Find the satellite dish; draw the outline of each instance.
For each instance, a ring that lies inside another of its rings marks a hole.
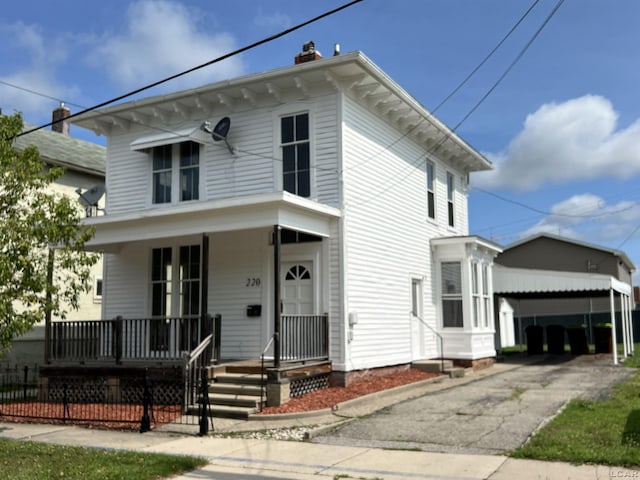
[[[206,121],[200,126],[201,130],[211,134],[212,138],[215,142],[224,141],[231,154],[234,154],[233,148],[230,145],[227,140],[227,136],[230,128],[230,117],[223,117],[216,125],[212,130],[211,127],[210,122]]]
[[[101,199],[105,192],[105,186],[101,184],[93,186],[84,192],[83,193],[81,188],[77,188],[75,191],[79,197],[79,201],[85,208],[87,216],[92,216],[99,211],[98,204],[99,200]]]
[[[105,193],[105,189],[104,185],[99,184],[90,188],[84,192],[82,192],[81,188],[76,188],[76,193],[80,196],[79,201],[85,206],[97,206],[99,201]]]
[[[229,117],[223,117],[216,125],[211,133],[213,140],[216,141],[226,140],[230,127],[230,121]]]

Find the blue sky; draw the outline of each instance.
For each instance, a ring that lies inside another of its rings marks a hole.
[[[509,74],[456,131],[495,164],[494,172],[473,174],[470,192],[470,232],[505,245],[542,230],[625,251],[640,269],[640,63],[638,59],[640,4],[637,0],[566,0]],[[106,2],[82,0],[39,1],[7,2],[0,20],[0,106],[5,114],[21,110],[27,122],[39,125],[49,122],[51,110],[63,99],[74,112],[199,64],[283,30],[340,5],[348,1],[250,0],[219,1],[177,0],[121,0]],[[148,91],[147,96],[291,64],[302,43],[312,39],[323,55],[332,55],[333,43],[339,43],[343,52],[361,50],[426,107],[432,110],[463,80],[498,43],[533,4],[532,11],[496,53],[459,92],[434,113],[452,128],[459,123],[505,72],[559,2],[554,0],[365,0],[344,11],[242,55]],[[103,138],[73,126],[71,135],[104,144]]]

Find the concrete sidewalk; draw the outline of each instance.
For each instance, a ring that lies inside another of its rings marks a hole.
[[[150,432],[145,434],[98,430],[67,426],[0,423],[0,437],[19,440],[25,440],[87,447],[198,456],[207,459],[208,465],[203,468],[183,475],[174,480],[213,479],[217,480],[288,479],[351,478],[395,480],[399,479],[468,480],[482,479],[501,480],[597,480],[620,477],[635,477],[639,472],[621,468],[589,465],[575,466],[567,464],[513,459],[502,456],[449,454],[324,445],[301,442],[250,439],[179,436],[158,432]]]
[[[544,357],[524,357],[513,363],[498,363],[487,369],[469,373],[461,378],[443,378],[400,387],[339,404],[335,408],[313,413],[271,416],[253,416],[250,421],[215,419],[215,434],[236,433],[225,438],[219,436],[197,437],[192,425],[188,435],[180,432],[179,426],[172,425],[143,434],[127,432],[89,429],[71,426],[0,423],[0,438],[5,438],[98,448],[191,455],[205,458],[209,462],[205,468],[177,477],[181,480],[192,479],[238,480],[265,479],[269,480],[290,479],[346,478],[394,480],[399,479],[470,480],[474,479],[511,480],[515,478],[526,480],[579,480],[640,477],[640,472],[623,468],[588,465],[576,466],[563,463],[511,459],[502,455],[445,453],[405,450],[396,450],[269,439],[247,435],[240,439],[238,432],[299,428],[311,437],[321,431],[408,399],[451,388],[544,360]]]

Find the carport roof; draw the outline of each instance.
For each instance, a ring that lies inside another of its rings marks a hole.
[[[594,296],[607,296],[611,290],[627,295],[631,295],[631,286],[611,276],[599,274],[545,270],[514,268],[505,267],[494,264],[493,277],[494,294],[501,296],[519,298],[548,298]]]

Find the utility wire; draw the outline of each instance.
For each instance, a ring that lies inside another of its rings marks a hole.
[[[455,131],[462,125],[489,96],[498,86],[521,59],[542,31],[564,2],[566,0],[559,0],[541,25],[512,62],[494,84],[481,98],[459,122],[452,130]]]
[[[511,35],[527,17],[539,2],[539,0],[535,0],[527,10],[513,26],[509,31],[471,72],[431,111],[434,113],[438,110],[464,86],[507,40]]]
[[[453,135],[457,130],[470,116],[488,97],[497,87],[518,62],[524,55],[529,48],[560,7],[564,2],[564,0],[559,0],[553,9],[520,52],[494,84],[492,86],[460,121],[456,125],[454,128],[444,134],[442,138],[435,144],[424,154],[420,156],[417,160],[421,160],[425,162],[430,154],[440,147],[443,143]],[[366,199],[359,202],[355,202],[350,205],[358,205],[363,204],[372,199],[389,190],[409,176],[408,175],[401,178],[397,178],[382,189],[374,193]],[[417,166],[417,162],[413,162]]]
[[[297,25],[266,38],[223,55],[217,58],[202,64],[139,88],[130,92],[111,99],[66,117],[66,120],[85,114],[142,92],[195,71],[214,64],[282,37],[324,18],[332,15],[354,5],[364,0],[352,0],[352,1]],[[22,136],[50,126],[56,122],[50,122],[41,126],[19,133],[16,137]]]
[[[546,216],[551,216],[571,218],[597,218],[624,212],[636,207],[638,205],[634,204],[614,211],[597,214],[570,214],[556,213],[535,208],[521,202],[506,198],[498,194],[476,187],[470,187],[470,188],[494,197],[502,201],[516,205],[539,214]]]
[[[535,0],[518,20],[496,45],[481,61],[446,97],[430,112],[434,114],[462,88],[498,50],[514,32],[519,26],[528,16],[540,0]],[[388,150],[410,135],[414,131],[426,120],[423,116],[416,124],[395,140],[367,159],[342,170],[343,171],[351,170],[366,164],[377,157],[382,153]]]

